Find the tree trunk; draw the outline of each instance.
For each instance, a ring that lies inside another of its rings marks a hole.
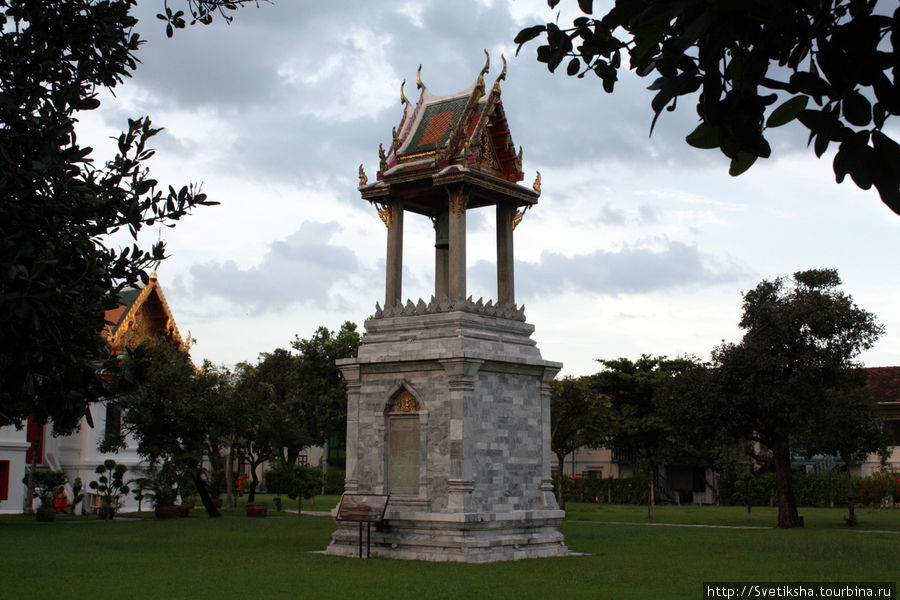
[[[256,490],[259,484],[259,478],[257,474],[257,467],[262,461],[257,462],[251,458],[250,463],[251,482],[248,491],[248,504],[254,503]]]
[[[214,504],[208,490],[202,477],[202,470],[196,460],[191,460],[188,464],[196,489],[207,513],[211,517],[218,517],[222,515]]]
[[[781,439],[776,441],[772,448],[775,466],[778,503],[778,514],[777,527],[782,528],[794,528],[803,526],[801,519],[798,514],[792,479],[790,449],[788,439]]]
[[[37,454],[36,450],[32,450],[32,459],[27,479],[26,493],[23,502],[23,514],[33,514],[34,477],[34,473],[36,469],[37,459]]]
[[[849,461],[845,459],[846,471],[846,498],[849,515],[846,521],[848,526],[854,526],[858,524],[855,514],[855,510],[852,485],[852,479],[850,471],[850,465]]]
[[[745,481],[745,499],[747,511],[747,521],[750,522],[751,520],[752,500],[751,493],[751,486],[753,479],[752,480],[752,474],[747,477]]]
[[[229,445],[228,453],[225,459],[225,470],[226,494],[226,503],[225,510],[234,510],[234,501],[233,490],[234,486],[233,475],[233,470],[234,450],[233,445]]]
[[[563,472],[565,455],[564,454],[556,453],[558,464],[557,489],[557,502],[560,509],[565,511],[565,501],[563,488],[565,479],[564,470]]]
[[[649,469],[649,476],[648,511],[648,519],[653,520],[653,506],[655,499],[655,481],[656,469],[651,461]]]

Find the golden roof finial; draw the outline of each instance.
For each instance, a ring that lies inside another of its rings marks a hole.
[[[410,102],[407,98],[404,93],[404,88],[406,81],[406,79],[404,79],[401,84],[400,89],[400,96],[401,104],[409,105],[411,103]]]
[[[541,193],[541,175],[539,171],[537,171],[536,174],[536,178],[533,184],[533,188],[535,192],[540,193]]]
[[[478,76],[475,87],[479,94],[483,92],[485,86],[484,81],[484,75],[489,71],[490,63],[490,58],[488,53],[486,49],[484,50],[486,57],[486,63],[481,71]]]
[[[379,144],[379,150],[380,168],[382,172],[387,171],[387,164],[386,155],[382,144]]]
[[[360,187],[367,184],[368,180],[368,179],[364,170],[362,162],[359,167],[359,185]]]
[[[420,64],[418,68],[417,73],[416,79],[417,89],[423,90],[427,89],[422,81],[421,76],[422,65]]]
[[[501,58],[503,66],[502,70],[495,82],[494,87],[495,90],[499,90],[499,86],[500,82],[506,79],[507,69],[507,62],[504,55],[501,53]]]

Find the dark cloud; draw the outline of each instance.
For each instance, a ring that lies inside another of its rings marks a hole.
[[[330,244],[328,239],[341,228],[335,223],[306,222],[298,231],[286,238],[271,243],[268,251],[258,266],[242,269],[233,260],[222,263],[212,262],[191,267],[191,285],[195,294],[219,297],[242,307],[259,311],[278,311],[292,304],[312,302],[324,307],[329,305],[330,292],[334,285],[359,272],[361,267],[354,254],[347,248]]]
[[[597,77],[574,78],[551,72],[534,58],[538,42],[529,43],[515,57],[513,39],[523,25],[515,23],[505,2],[416,2],[417,20],[404,15],[396,3],[346,0],[330,3],[283,1],[237,10],[232,25],[193,26],[166,39],[164,23],[155,18],[159,3],[139,3],[139,32],[149,41],[138,54],[142,62],[130,84],[148,92],[158,106],[211,110],[234,129],[231,167],[291,183],[329,172],[349,173],[361,163],[369,165],[370,176],[377,165],[377,144],[390,142],[390,130],[400,120],[400,103],[388,107],[362,90],[347,98],[349,81],[361,72],[381,79],[392,77],[376,69],[370,72],[368,60],[379,61],[397,80],[407,78],[407,96],[415,98],[415,69],[423,64],[422,78],[435,94],[456,93],[472,83],[481,67],[485,48],[492,52],[492,78],[499,72],[499,50],[507,52],[510,72],[504,86],[504,101],[515,143],[525,146],[526,170],[585,165],[600,172],[604,164],[627,164],[643,169],[679,167],[727,169],[727,161],[717,152],[687,148],[683,139],[698,123],[690,98],[659,118],[651,139],[650,81],[623,70],[614,94],[605,94]],[[294,71],[301,80],[290,82],[283,69]],[[343,117],[327,112],[344,108]]]
[[[675,241],[666,241],[661,250],[638,247],[626,247],[618,251],[598,250],[592,253],[567,257],[559,253],[544,251],[538,263],[516,261],[517,299],[524,300],[530,298],[551,296],[567,291],[613,296],[626,293],[649,293],[687,286],[702,286],[737,281],[744,275],[744,270],[735,264],[723,263],[713,257],[704,255],[694,246]],[[484,287],[491,284],[496,276],[494,264],[487,261],[480,261],[469,270],[471,277]]]

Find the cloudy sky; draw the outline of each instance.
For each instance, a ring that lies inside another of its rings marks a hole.
[[[406,78],[406,95],[416,101],[416,68],[431,92],[444,96],[471,86],[484,63],[483,48],[492,55],[491,81],[498,73],[501,52],[510,60],[502,97],[514,142],[524,148],[525,185],[541,171],[543,195],[516,230],[516,292],[545,359],[564,362],[563,374],[595,373],[598,358],[693,354],[706,360],[714,344],[739,340],[740,295],[764,279],[817,267],[836,267],[857,304],[877,315],[888,331],[862,359],[867,366],[900,365],[900,220],[879,201],[877,194],[834,182],[830,160],[817,160],[805,146],[805,129],[788,125],[771,139],[777,158],[763,161],[738,179],[727,175],[727,160],[716,151],[693,150],[682,141],[697,123],[690,102],[662,116],[651,138],[648,81],[624,72],[614,95],[604,94],[598,80],[550,74],[535,58],[535,43],[516,56],[513,38],[522,27],[555,19],[544,0],[282,1],[237,11],[233,24],[189,28],[166,40],[163,23],[153,18],[163,1],[141,2],[142,63],[134,77],[81,121],[80,140],[96,147],[96,160],[113,155],[110,139],[125,127],[127,118],[147,115],[166,130],[157,137],[151,175],[167,184],[199,183],[220,206],[200,209],[173,229],[147,231],[146,242],[162,236],[172,257],[159,268],[159,277],[182,334],[196,338],[193,357],[230,365],[311,335],[320,324],[335,329],[348,320],[361,324],[384,295],[385,229],[374,209],[358,195],[357,167],[362,163],[372,179],[378,167],[378,144],[388,144],[401,115],[400,84]],[[404,297],[428,299],[433,289],[433,232],[429,220],[410,214],[404,240]],[[493,214],[471,210],[468,225],[469,293],[495,298]]]

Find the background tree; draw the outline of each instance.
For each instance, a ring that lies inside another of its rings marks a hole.
[[[299,357],[287,350],[279,348],[271,353],[262,353],[255,368],[254,377],[257,402],[261,402],[263,431],[267,443],[271,446],[272,454],[288,465],[295,463],[303,449],[314,444],[317,417],[314,404],[304,400]]]
[[[137,0],[0,0],[0,194],[0,372],[0,425],[20,424],[30,415],[40,422],[52,421],[55,433],[71,433],[90,404],[105,393],[94,372],[109,353],[99,333],[104,327],[104,311],[118,305],[117,292],[147,279],[145,269],[166,256],[161,242],[146,250],[136,242],[142,227],[173,223],[198,206],[216,204],[192,186],[163,186],[149,176],[145,163],[155,152],[147,145],[158,132],[147,117],[128,121],[128,129],[118,137],[117,155],[97,166],[90,147],[79,145],[74,128],[80,112],[98,108],[101,89],[112,90],[135,70],[140,39],[134,31]],[[210,23],[213,17],[248,1],[185,0],[197,23]],[[136,243],[121,249],[109,246],[108,235],[121,229],[129,232]],[[168,25],[184,27],[172,14]]]
[[[217,369],[207,361],[198,372],[186,352],[169,344],[145,342],[131,353],[136,371],[134,375],[136,386],[119,398],[123,411],[123,431],[132,435],[137,443],[137,452],[152,465],[171,463],[179,473],[191,481],[209,515],[215,517],[220,515],[207,489],[203,461],[209,447],[208,440],[219,416],[218,397],[215,392],[219,379]]]
[[[297,335],[291,345],[299,354],[300,399],[305,413],[311,417],[308,429],[313,444],[326,446],[331,438],[342,436],[346,430],[346,417],[347,395],[346,385],[334,361],[340,359],[356,357],[361,338],[355,323],[348,321],[343,323],[338,331],[333,332],[325,327],[319,327],[309,339],[301,339]],[[323,466],[328,465],[326,455]]]
[[[274,413],[269,408],[266,396],[272,391],[272,386],[263,381],[258,372],[258,365],[240,362],[237,366],[238,381],[233,394],[233,409],[231,415],[238,452],[248,463],[251,479],[248,491],[248,503],[254,503],[256,490],[259,484],[258,468],[275,455],[268,419]]]
[[[854,372],[854,358],[871,346],[883,331],[872,314],[858,307],[850,296],[838,290],[840,279],[835,269],[818,269],[794,273],[792,286],[783,278],[763,281],[743,296],[743,314],[739,324],[746,331],[740,343],[721,345],[714,350],[712,363],[718,379],[716,394],[709,397],[710,413],[736,439],[753,440],[771,451],[776,473],[779,527],[796,527],[803,524],[798,515],[791,474],[792,442],[805,438],[819,439],[814,429],[824,423],[827,402],[832,394],[850,394],[865,384]],[[851,431],[850,412],[842,410],[843,429]],[[841,427],[823,429],[841,434]]]
[[[744,496],[749,522],[752,509],[752,487],[760,467],[768,467],[771,461],[765,452],[759,452],[756,444],[750,439],[734,436],[719,413],[723,408],[718,401],[721,394],[716,370],[710,365],[697,362],[692,362],[674,377],[664,381],[654,400],[658,412],[672,433],[677,453],[681,458],[695,465],[713,467],[717,472],[740,480],[744,485]],[[705,482],[718,495],[720,491],[715,480]]]
[[[322,490],[324,479],[321,469],[308,465],[302,465],[295,463],[285,463],[278,461],[273,467],[265,473],[266,487],[269,493],[284,494],[291,499],[298,499],[298,516],[302,516],[302,502],[304,498],[311,499]]]
[[[673,111],[680,97],[697,95],[696,110],[701,123],[685,139],[694,148],[719,148],[731,161],[729,173],[736,176],[747,170],[758,158],[772,155],[766,131],[797,119],[809,130],[809,143],[820,158],[834,141],[839,145],[832,165],[838,184],[849,174],[858,187],[869,190],[874,184],[883,202],[900,215],[900,145],[885,132],[889,118],[900,114],[900,93],[897,86],[897,41],[900,36],[900,12],[895,3],[863,0],[732,2],[725,0],[617,0],[603,16],[592,17],[594,0],[577,0],[584,15],[567,27],[552,23],[524,28],[514,39],[519,46],[541,35],[542,44],[537,48],[537,59],[553,71],[565,61],[567,75],[582,77],[591,71],[601,80],[604,91],[612,93],[624,60],[641,78],[654,74],[651,130],[664,109]],[[547,0],[553,9],[561,0]]]
[[[819,412],[806,429],[801,430],[797,444],[798,448],[808,457],[817,454],[838,456],[845,465],[846,485],[846,500],[848,511],[847,524],[853,526],[857,524],[850,467],[864,461],[870,453],[879,452],[884,463],[890,438],[884,421],[877,412],[877,408],[866,385],[864,372],[855,370],[847,375],[847,385],[842,389],[828,389],[823,395]]]
[[[564,478],[564,461],[566,456],[585,446],[599,446],[602,442],[602,420],[601,403],[597,397],[588,393],[585,387],[585,378],[565,378],[551,381],[551,449],[556,456],[558,465],[557,494],[557,501],[561,509],[565,509]]]
[[[615,452],[636,457],[636,467],[645,473],[648,479],[648,516],[652,519],[658,469],[665,459],[673,454],[672,432],[657,409],[655,399],[665,382],[692,365],[691,359],[667,359],[663,356],[657,357],[642,355],[637,361],[621,358],[613,360],[599,360],[605,368],[589,378],[588,388],[602,401],[606,426],[605,445]]]

